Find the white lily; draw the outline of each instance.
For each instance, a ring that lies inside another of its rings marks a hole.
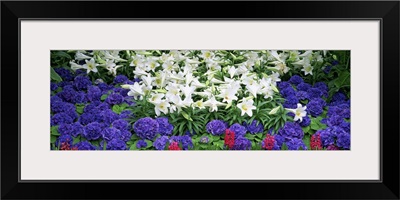
[[[71,61],[70,60],[71,69],[75,71],[78,69],[87,69],[81,65],[79,65]]]
[[[168,108],[170,107],[170,103],[165,100],[161,100],[159,103],[155,104],[155,112],[158,117],[161,113],[161,112],[165,114],[168,114]]]
[[[97,66],[100,64],[96,64],[93,58],[92,57],[89,61],[87,60],[84,61],[87,63],[82,66],[86,69],[87,69],[87,73],[89,73],[91,71],[96,73],[97,71],[98,73]]]
[[[237,71],[237,69],[233,66],[231,66],[228,68],[228,72],[230,76],[230,78],[232,78],[236,75]]]
[[[139,83],[135,82],[134,85],[129,85],[130,92],[129,90],[128,95],[129,96],[133,96],[135,100],[139,96],[143,97],[144,93],[143,88]]]
[[[257,98],[257,94],[259,93],[261,89],[261,85],[257,83],[253,83],[253,84],[246,85],[246,88],[248,91],[249,92],[255,97],[253,98]]]
[[[222,102],[228,102],[226,103],[231,104],[233,100],[237,100],[239,98],[236,95],[237,91],[231,88],[226,88],[228,89],[223,89],[220,94],[219,94],[215,96],[223,99]]]
[[[312,75],[312,72],[313,68],[308,62],[308,64],[303,66],[303,69],[301,69],[302,72],[303,70],[305,75],[309,74]]]
[[[294,121],[300,120],[301,123],[304,116],[305,117],[307,113],[306,110],[307,107],[305,106],[303,107],[299,102],[296,109],[289,109],[287,108],[285,109],[295,114]]]
[[[119,51],[117,50],[112,50],[114,51],[109,52],[111,51],[105,51],[104,55],[106,59],[109,59],[119,61],[127,61],[124,59],[120,58],[119,53]]]
[[[204,106],[209,107],[209,112],[219,111],[218,110],[218,106],[224,106],[227,104],[223,103],[222,103],[216,100],[214,95],[213,97],[212,95],[212,97],[205,102],[204,101]]]
[[[154,78],[149,75],[151,74],[146,75],[148,76],[142,76],[141,78],[146,85],[147,86],[152,86],[152,82]]]
[[[75,54],[75,60],[79,60],[77,61],[83,60],[90,59],[93,57],[88,56],[84,54],[83,55],[83,51],[77,51]]]
[[[201,100],[199,100],[193,103],[192,106],[192,107],[202,109],[206,108],[205,107],[203,100],[202,98]]]
[[[242,112],[241,111],[241,115],[242,117],[245,113],[249,116],[252,117],[252,110],[254,110],[257,108],[253,105],[254,101],[251,99],[249,100],[245,98],[243,98],[241,103],[237,104],[237,106]]]
[[[184,85],[180,85],[180,89],[185,96],[187,99],[187,97],[191,97],[191,96],[194,92],[196,88],[197,87],[187,85],[183,86]]]
[[[267,114],[271,115],[276,114],[280,107],[281,106],[278,106],[274,108]]]
[[[160,65],[155,58],[149,58],[145,64],[146,68],[147,66],[146,70],[148,71],[152,71],[155,72],[155,70],[159,65],[160,67]]]
[[[153,93],[152,95],[148,100],[150,103],[157,104],[161,102],[165,95],[161,93]]]

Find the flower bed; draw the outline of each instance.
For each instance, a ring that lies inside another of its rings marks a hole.
[[[350,150],[350,51],[295,51],[256,50],[258,51],[232,50],[202,51],[198,50],[178,51],[161,51],[157,50],[137,51],[126,50],[120,51],[51,51],[51,111],[50,146],[51,150]]]

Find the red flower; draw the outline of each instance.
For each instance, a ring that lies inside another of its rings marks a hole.
[[[263,147],[264,149],[271,150],[273,149],[275,143],[275,139],[274,136],[267,134],[266,137],[263,142],[264,142]]]
[[[310,142],[310,146],[312,150],[322,150],[322,145],[321,138],[319,133],[315,133],[317,134],[313,134],[311,137]]]
[[[232,131],[228,129],[226,129],[225,134],[224,143],[229,149],[233,148],[233,147],[235,143],[235,133]]]
[[[78,150],[78,147],[74,146],[76,147],[71,147],[69,143],[69,139],[67,139],[66,142],[61,143],[60,148],[60,150]]]
[[[181,150],[178,144],[178,142],[173,142],[169,145],[168,149],[169,147],[169,150]]]

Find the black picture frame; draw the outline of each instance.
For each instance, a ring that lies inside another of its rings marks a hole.
[[[113,2],[107,1],[1,1],[1,97],[1,199],[125,199],[170,198],[181,199],[198,198],[285,199],[399,199],[399,62],[399,1],[260,1],[246,2],[234,1],[230,2],[222,1],[218,2],[162,1],[157,2],[121,1]],[[102,182],[93,181],[19,182],[19,152],[20,112],[20,85],[19,54],[20,50],[19,27],[21,19],[109,19],[118,20],[131,19],[150,20],[154,19],[177,20],[208,20],[223,19],[228,20],[305,19],[310,20],[331,19],[340,20],[359,19],[381,19],[381,86],[381,120],[381,181],[326,182],[320,181],[213,181],[157,181],[135,182],[126,181]],[[150,8],[156,12],[146,12]],[[109,12],[97,12],[105,9]],[[195,10],[181,8],[196,8]]]

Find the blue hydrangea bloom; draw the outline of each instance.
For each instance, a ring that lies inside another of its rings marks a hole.
[[[74,80],[74,85],[76,89],[80,91],[85,90],[87,90],[88,87],[92,85],[92,83],[90,79],[88,78],[90,77],[84,76],[76,76]]]
[[[84,127],[78,122],[76,122],[72,124],[72,129],[70,134],[74,137],[76,137],[83,134],[84,130]]]
[[[323,105],[321,101],[317,99],[316,100],[312,99],[314,100],[310,100],[310,102],[308,102],[307,107],[307,112],[311,114],[314,117],[316,117],[323,113]]]
[[[121,95],[117,93],[112,93],[114,94],[111,94],[107,97],[106,102],[111,105],[121,104],[124,100],[124,97]]]
[[[332,97],[331,102],[342,102],[346,101],[347,98],[346,95],[341,92],[339,92],[335,93]]]
[[[298,75],[293,75],[289,80],[290,83],[297,86],[299,84],[304,82],[303,78]]]
[[[55,95],[59,96],[62,100],[63,98],[63,101],[73,103],[75,102],[75,100],[77,93],[73,88],[72,86],[68,85],[63,88],[63,91],[60,92]]]
[[[119,119],[112,122],[112,127],[116,128],[122,131],[123,130],[128,130],[129,128],[129,123],[125,120],[123,119]]]
[[[251,150],[251,145],[252,147],[251,141],[244,137],[239,137],[235,139],[235,142],[233,147],[232,150]]]
[[[77,142],[79,143],[75,144],[75,147],[79,148],[77,149],[80,150],[96,150],[98,149],[89,142],[87,141],[80,141],[82,142]]]
[[[287,97],[296,95],[296,94],[295,90],[291,87],[285,87],[287,88],[282,88],[284,89],[280,90],[280,95],[281,93],[282,97]]]
[[[67,114],[65,112],[61,112],[56,114],[51,117],[51,126],[59,125],[65,123],[65,124],[69,124],[73,123],[73,118],[72,118]]]
[[[311,121],[311,120],[308,116],[304,116],[306,117],[303,117],[302,121],[298,124],[300,124],[300,126],[305,127],[309,126]]]
[[[73,82],[71,81],[62,81],[57,84],[59,88],[64,88],[66,86],[73,86]]]
[[[106,124],[107,125],[111,125],[113,121],[117,120],[118,118],[119,120],[119,115],[112,111],[113,110],[108,109],[103,111],[100,114],[102,118],[102,122]]]
[[[134,117],[132,112],[129,110],[125,110],[121,112],[119,116],[121,120],[122,119],[128,119]]]
[[[315,83],[313,87],[318,89],[320,90],[323,97],[328,97],[328,91],[329,89],[326,83],[324,82],[318,82],[316,83]]]
[[[291,87],[291,84],[290,83],[285,81],[280,81],[282,82],[278,82],[277,85],[279,89],[279,90],[283,90],[285,88]]]
[[[58,128],[58,132],[62,135],[71,135],[72,131],[73,131],[72,124],[60,124]]]
[[[112,89],[113,88],[115,87],[111,85],[107,85],[106,83],[99,83],[97,86],[103,91],[108,91]]]
[[[64,112],[65,107],[69,106],[67,105],[69,104],[73,106],[74,107],[76,107],[72,104],[61,101],[53,101],[55,102],[51,102],[51,110],[53,113],[57,113]]]
[[[339,126],[344,122],[345,122],[343,118],[344,117],[342,117],[338,115],[334,115],[328,118],[327,119],[327,125],[330,126]]]
[[[90,102],[99,101],[100,101],[102,94],[102,92],[100,88],[96,86],[93,86],[93,85],[89,87],[87,93],[87,98]]]
[[[59,146],[60,144],[60,147],[62,143],[69,143],[70,146],[72,146],[73,142],[73,138],[69,135],[67,134],[63,134],[65,135],[60,135],[57,139],[55,143],[55,146]]]
[[[118,138],[121,133],[122,132],[118,129],[112,127],[108,127],[108,128],[103,129],[101,133],[102,136],[104,140],[109,141],[115,138]]]
[[[114,79],[114,84],[119,84],[123,83],[129,79],[124,75],[117,75]]]
[[[110,141],[106,143],[106,150],[124,150],[128,149],[126,147],[126,143],[123,141],[117,138],[115,138]]]
[[[262,123],[257,121],[258,120],[254,120],[249,124],[248,124],[245,122],[243,122],[243,126],[245,126],[248,132],[251,134],[263,133],[264,129],[263,125]]]
[[[289,141],[291,139],[295,138],[302,139],[304,135],[304,133],[301,127],[298,123],[292,122],[286,122],[284,126],[278,131],[278,134],[283,137],[285,142]]]
[[[238,123],[234,123],[236,124],[231,125],[229,129],[235,133],[235,138],[236,138],[240,136],[245,136],[246,132],[247,132],[247,128],[243,126]]]
[[[138,135],[137,136],[143,139],[146,139],[151,140],[155,137],[159,130],[159,125],[157,121],[149,117],[145,117],[138,120],[134,123],[133,128],[134,132]]]
[[[54,70],[63,80],[64,81],[72,81],[74,77],[70,70],[63,68],[54,68]]]
[[[326,66],[323,71],[324,71],[325,74],[329,74],[330,70],[331,72],[332,66],[330,65],[328,66]]]
[[[300,150],[300,148],[303,150],[307,150],[307,146],[304,144],[303,140],[297,138],[294,138],[290,139],[290,140],[286,142],[286,144],[288,148],[288,150]]]
[[[345,132],[342,132],[337,135],[337,140],[336,142],[338,147],[340,147],[344,149],[350,149],[350,134]]]
[[[200,138],[199,142],[204,144],[208,144],[209,140],[208,136],[204,136]]]
[[[83,75],[87,75],[87,71],[84,69],[77,69],[75,72],[75,76]]]
[[[158,121],[159,127],[158,133],[160,133],[162,135],[168,135],[166,136],[172,135],[172,134],[174,127],[172,124],[170,124],[167,117],[160,117],[156,118],[157,123]]]
[[[146,148],[147,146],[147,142],[144,140],[139,140],[136,145],[136,148],[141,149],[142,148]]]
[[[323,130],[318,131],[319,135],[320,133],[321,141],[323,146],[326,147],[330,145],[334,144],[336,137],[336,135],[334,131],[329,127]]]
[[[96,122],[92,122],[85,126],[84,129],[83,136],[88,140],[95,140],[99,139],[102,135],[101,134],[103,127],[100,123]]]
[[[296,98],[297,96],[298,100],[304,100],[309,98],[308,93],[304,91],[297,91],[296,94]]]
[[[297,103],[299,103],[299,102],[298,98],[294,95],[290,96],[288,96],[285,100],[284,105],[283,103],[283,107],[292,109],[296,109],[297,107]]]
[[[297,91],[303,91],[307,92],[311,87],[311,85],[307,83],[301,83],[297,85]]]
[[[226,129],[227,129],[227,125],[224,121],[220,120],[213,120],[209,122],[208,122],[206,126],[206,128],[207,132],[212,134],[213,135],[222,135],[224,134]]]
[[[169,141],[168,136],[162,136],[158,138],[157,138],[153,144],[153,146],[154,146],[156,150],[164,150],[167,143]]]
[[[311,100],[315,98],[321,98],[323,94],[321,90],[318,88],[311,88],[307,91],[308,95],[308,98]]]
[[[78,92],[76,92],[74,97],[71,103],[77,104],[78,102],[78,104],[83,103],[87,103],[87,100],[86,93],[82,91]]]
[[[126,130],[121,130],[121,132],[118,138],[123,141],[126,142],[128,142],[130,139],[132,135],[132,133],[130,131]]]
[[[58,85],[56,83],[52,82],[51,81],[50,86],[51,91],[54,91],[58,89]]]

